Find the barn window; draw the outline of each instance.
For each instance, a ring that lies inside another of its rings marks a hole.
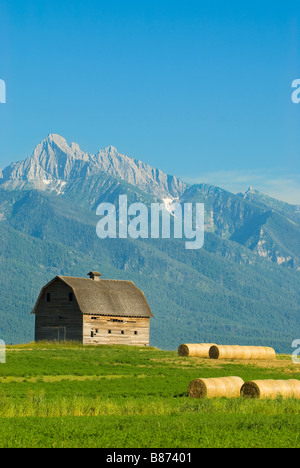
[[[134,331],[134,335],[137,335],[139,333],[136,331]]]
[[[94,332],[92,330],[91,332],[91,336],[93,339],[94,335]]]
[[[69,302],[73,302],[73,292],[70,292],[69,295]]]
[[[50,302],[51,297],[50,293],[46,293],[46,302]]]
[[[124,331],[122,329],[121,334],[124,335]]]
[[[111,334],[111,330],[108,330],[108,334]]]

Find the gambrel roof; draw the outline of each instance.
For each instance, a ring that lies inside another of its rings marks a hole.
[[[92,315],[128,317],[154,317],[144,294],[132,281],[114,280],[100,280],[96,281],[92,279],[62,276],[58,276],[42,288],[38,299],[32,312],[34,314],[41,298],[45,290],[56,281],[62,281],[72,289],[82,314],[87,315]]]

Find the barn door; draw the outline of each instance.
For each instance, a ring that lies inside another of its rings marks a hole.
[[[52,340],[55,341],[61,342],[66,340],[66,327],[53,327],[52,330]]]
[[[66,328],[64,327],[59,327],[58,330],[58,341],[65,341],[66,339]]]

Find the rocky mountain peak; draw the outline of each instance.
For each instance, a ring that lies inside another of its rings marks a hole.
[[[103,150],[107,153],[116,153],[114,154],[118,153],[117,149],[113,146],[109,146],[107,147]]]
[[[3,172],[3,179],[0,178],[0,184],[6,187],[17,188],[25,188],[28,184],[40,190],[56,190],[61,194],[61,181],[66,185],[88,177],[106,174],[110,176],[119,178],[156,197],[161,199],[171,196],[177,196],[183,192],[186,186],[182,181],[148,165],[118,152],[114,146],[109,146],[95,155],[84,152],[77,143],[68,144],[65,138],[57,134],[49,134],[34,150],[32,155],[25,160],[8,166]]]

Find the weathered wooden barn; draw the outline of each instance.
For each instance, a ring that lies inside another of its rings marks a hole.
[[[32,312],[35,316],[35,340],[60,341],[75,340],[86,344],[118,344],[142,346],[149,346],[150,320],[153,315],[143,292],[132,281],[110,280],[101,279],[101,273],[91,271],[86,278],[58,276],[43,287]]]

